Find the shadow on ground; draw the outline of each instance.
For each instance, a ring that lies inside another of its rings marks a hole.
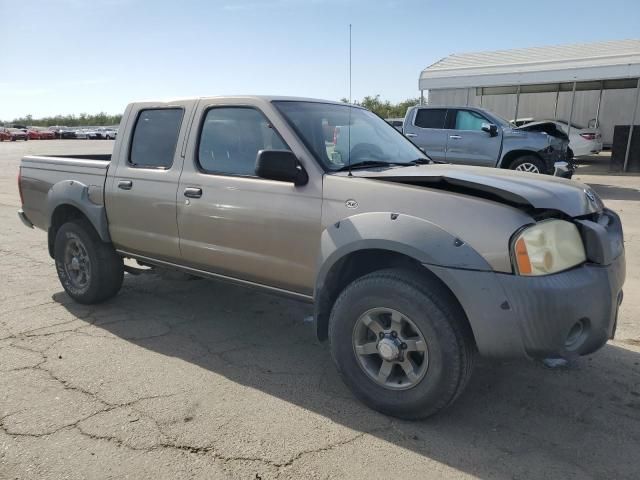
[[[417,422],[392,421],[356,402],[341,382],[332,364],[327,346],[315,340],[314,325],[302,320],[312,313],[310,306],[230,285],[205,281],[176,281],[153,274],[139,277],[127,276],[122,292],[112,301],[90,308],[75,304],[62,292],[53,297],[79,318],[140,347],[168,356],[176,357],[223,376],[230,380],[324,416],[329,420],[362,432],[368,432],[396,447],[406,449],[480,478],[639,478],[638,447],[640,443],[640,354],[610,345],[594,355],[580,359],[568,369],[549,370],[530,362],[480,362],[466,391],[452,408],[434,418]],[[168,327],[162,335],[157,335],[159,321]],[[122,320],[122,312],[127,312],[128,320]],[[388,455],[398,450],[390,447]]]
[[[589,186],[593,188],[603,200],[617,200],[640,201],[640,188],[632,188],[615,186],[603,184],[589,183]]]

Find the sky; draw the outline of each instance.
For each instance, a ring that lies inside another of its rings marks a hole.
[[[271,94],[303,96],[336,100],[348,96],[349,23],[352,23],[352,99],[376,94],[394,102],[419,96],[418,79],[421,69],[452,53],[635,38],[640,38],[640,0],[527,1],[479,0],[471,1],[387,0],[161,0],[0,0],[0,121],[31,114],[35,118],[48,115],[90,113],[121,113],[129,101],[227,94]]]

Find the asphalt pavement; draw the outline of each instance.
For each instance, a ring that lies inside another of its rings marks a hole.
[[[600,192],[606,204],[621,214],[625,228],[628,274],[616,338],[601,350],[558,370],[527,361],[500,362],[481,360],[467,389],[453,407],[437,417],[419,422],[399,421],[371,411],[357,401],[342,384],[330,360],[327,344],[317,342],[312,324],[304,321],[311,313],[310,306],[239,287],[175,274],[127,275],[121,293],[111,301],[93,307],[76,304],[63,292],[47,250],[45,232],[25,228],[15,215],[20,203],[16,183],[20,157],[27,153],[109,153],[113,141],[64,141],[0,142],[0,479],[190,478],[281,479],[333,478],[508,479],[638,479],[640,473],[640,177],[608,175],[603,165],[607,157],[595,157],[576,177]]]

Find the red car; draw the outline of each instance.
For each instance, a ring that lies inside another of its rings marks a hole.
[[[6,128],[0,127],[0,141],[9,140],[11,140],[11,136],[7,129]]]
[[[27,135],[29,140],[41,139],[41,136],[39,131],[35,129],[31,128],[24,130]]]
[[[43,139],[41,140],[50,139],[55,139],[55,133],[52,131],[42,127],[33,127],[28,130],[29,139]]]

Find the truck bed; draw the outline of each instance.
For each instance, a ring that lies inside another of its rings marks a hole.
[[[111,158],[111,154],[88,154],[86,155],[67,155],[27,156],[23,157],[20,166],[20,183],[23,200],[23,209],[26,215],[35,226],[41,228],[47,228],[48,221],[47,204],[47,197],[52,186],[59,182],[72,180],[88,186],[95,186],[103,189],[106,175]]]

